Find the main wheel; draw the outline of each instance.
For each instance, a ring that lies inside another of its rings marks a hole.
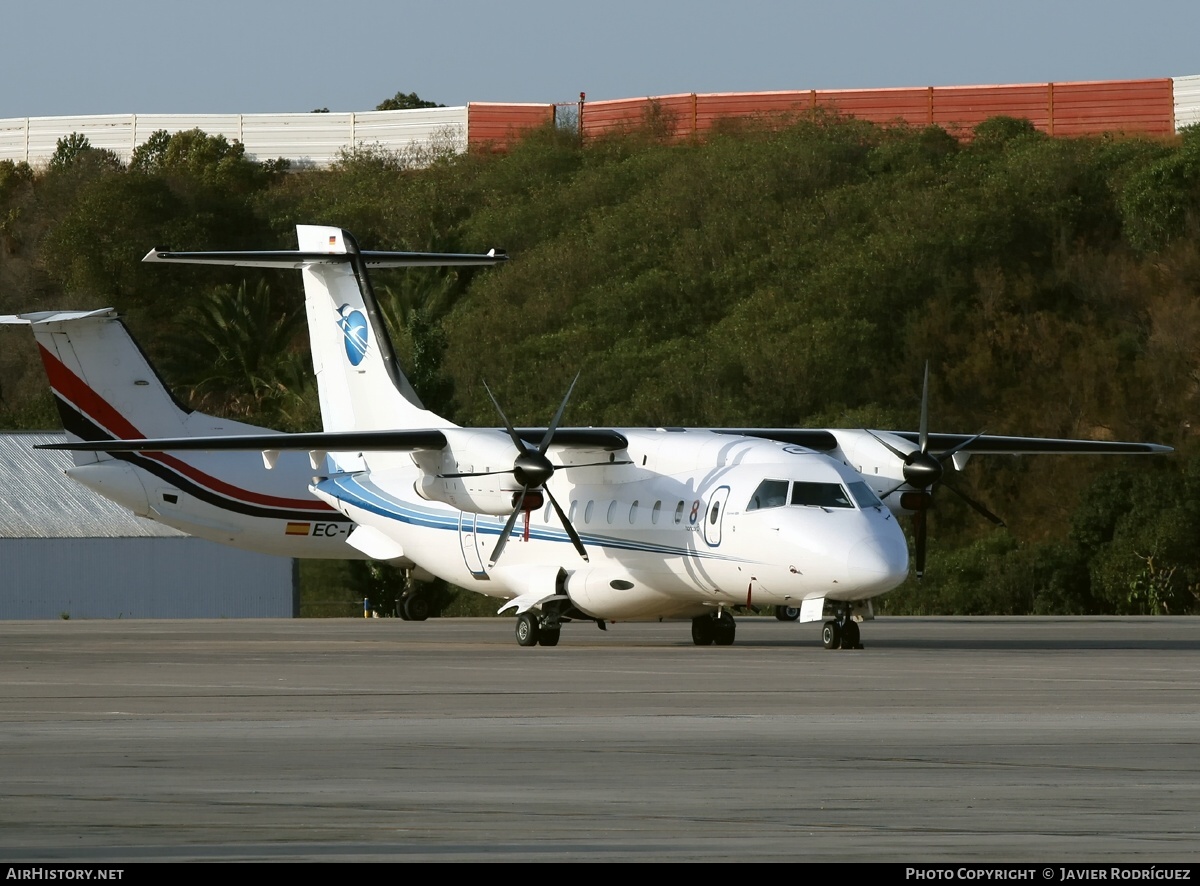
[[[840,648],[842,639],[842,633],[841,628],[836,621],[828,621],[823,625],[822,638],[823,646],[827,649],[836,649]]]
[[[861,649],[860,636],[860,631],[858,623],[848,619],[842,630],[841,648],[845,649]]]
[[[716,637],[715,623],[711,616],[707,615],[702,615],[692,619],[692,638],[694,645],[701,646],[705,646],[712,645]]]
[[[538,636],[538,644],[545,647],[553,647],[558,645],[560,637],[561,628],[549,628],[541,627]]]
[[[721,646],[729,646],[734,643],[736,631],[736,623],[733,618],[728,613],[724,613],[721,618],[715,621],[714,625],[715,629],[714,640],[715,644]]]
[[[797,621],[800,615],[800,610],[798,607],[776,606],[774,612],[776,619],[782,621]]]
[[[517,617],[515,632],[518,644],[524,647],[535,646],[538,642],[540,631],[540,627],[536,616],[526,611]]]
[[[430,608],[429,601],[426,595],[422,593],[414,593],[403,600],[402,605],[405,616],[408,620],[421,621],[428,620],[430,613]]]

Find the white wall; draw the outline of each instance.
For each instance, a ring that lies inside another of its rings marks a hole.
[[[344,113],[195,115],[117,115],[45,117],[0,119],[0,160],[24,161],[35,167],[45,165],[53,155],[57,140],[76,132],[86,136],[93,147],[110,149],[127,162],[134,148],[146,142],[154,131],[165,130],[172,133],[198,128],[210,135],[223,135],[230,141],[240,141],[251,158],[261,161],[284,157],[297,166],[328,166],[343,150],[375,145],[397,152],[434,146],[465,152],[467,141],[467,107],[460,107]]]
[[[115,618],[200,618],[291,617],[298,615],[293,560],[244,551],[194,538],[0,538],[0,619]]]

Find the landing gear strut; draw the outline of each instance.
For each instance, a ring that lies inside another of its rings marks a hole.
[[[728,646],[734,643],[736,631],[736,623],[731,614],[723,610],[718,613],[702,615],[692,619],[692,638],[694,645],[701,646],[715,645]]]

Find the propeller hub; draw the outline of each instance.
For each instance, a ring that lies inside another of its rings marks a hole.
[[[514,463],[513,473],[517,482],[527,488],[540,488],[554,475],[554,467],[547,457],[540,453],[526,451],[517,457]]]
[[[907,483],[915,489],[928,489],[938,482],[943,476],[944,470],[943,466],[937,458],[925,452],[916,451],[907,458],[903,469],[903,475]]]

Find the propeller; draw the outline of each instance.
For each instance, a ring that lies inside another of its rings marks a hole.
[[[542,491],[548,497],[573,545],[584,561],[589,561],[589,556],[579,536],[562,508],[546,484],[555,472],[555,468],[546,455],[579,376],[577,373],[537,448],[533,449],[518,435],[485,381],[483,386],[501,418],[506,430],[518,452],[511,469],[485,472],[442,474],[443,478],[473,477],[507,473],[511,473],[522,488],[519,493],[514,493],[514,507],[491,554],[488,565],[493,567],[503,552],[518,517],[525,508],[526,499],[540,498]],[[606,461],[585,465],[574,465],[571,467],[606,466],[617,462]],[[533,508],[541,506],[539,502]]]
[[[929,365],[926,361],[924,376],[917,449],[906,454],[872,431],[867,432],[903,462],[903,481],[881,495],[882,500],[906,485],[917,491],[902,494],[901,505],[913,510],[914,537],[916,560],[916,574],[919,580],[923,576],[926,558],[927,513],[933,504],[933,492],[938,487],[944,487],[956,495],[978,513],[998,526],[1005,526],[1004,521],[978,502],[946,481],[945,464],[953,455],[983,436],[983,432],[961,442],[949,449],[939,452],[930,452],[928,432]]]

